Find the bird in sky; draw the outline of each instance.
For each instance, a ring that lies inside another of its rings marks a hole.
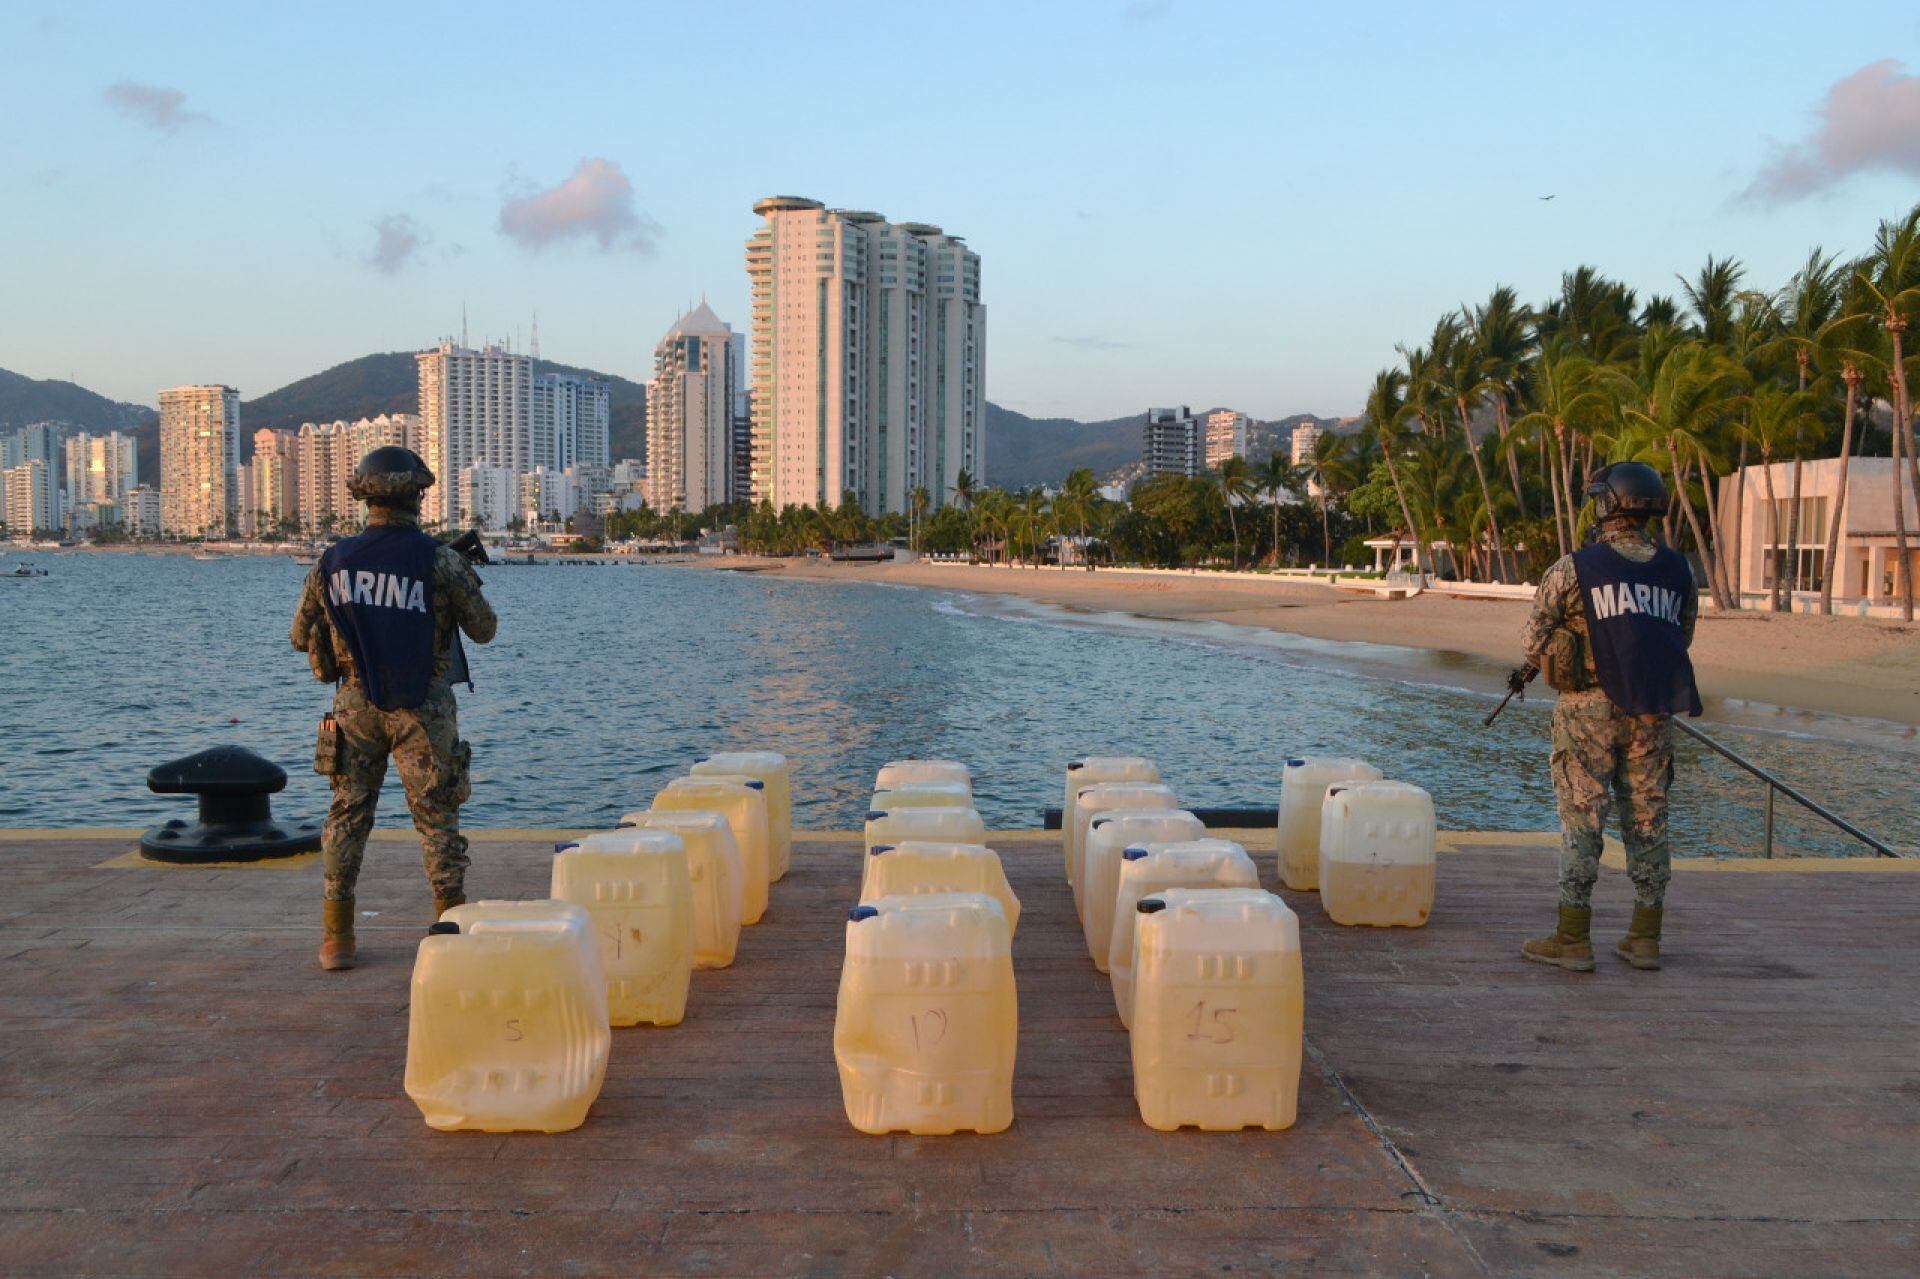
[[[1557,193],[1536,197],[1541,201],[1550,201],[1557,198]]]

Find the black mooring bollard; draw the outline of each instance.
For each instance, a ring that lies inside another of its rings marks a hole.
[[[251,861],[289,856],[316,850],[320,846],[321,828],[312,822],[289,825],[273,822],[270,796],[286,788],[287,774],[280,766],[241,746],[220,746],[156,766],[147,775],[148,788],[156,794],[191,794],[199,799],[198,823],[191,825],[177,818],[146,832],[139,843],[144,856],[175,863]]]

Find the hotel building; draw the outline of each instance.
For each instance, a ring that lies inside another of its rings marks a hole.
[[[647,505],[659,511],[687,510],[697,512],[740,496],[733,487],[736,402],[742,374],[737,364],[737,335],[703,302],[676,322],[654,349],[654,371],[647,393],[647,441],[648,467],[645,491]]]
[[[115,431],[101,435],[82,432],[71,436],[65,444],[66,464],[65,478],[68,504],[76,509],[100,503],[122,506],[127,495],[138,482],[136,442],[132,436]]]
[[[1247,414],[1227,409],[1212,411],[1206,421],[1204,465],[1206,470],[1216,470],[1230,457],[1246,457],[1252,420]]]
[[[1176,474],[1192,477],[1199,473],[1201,460],[1201,424],[1187,405],[1176,408],[1150,408],[1145,415],[1143,435],[1143,457],[1147,475]]]
[[[165,534],[176,537],[224,537],[238,513],[237,469],[239,465],[239,392],[225,385],[198,385],[172,388],[160,391],[161,526]]]
[[[417,354],[421,446],[418,450],[438,481],[425,495],[423,520],[450,528],[466,523],[458,475],[469,467],[486,466],[518,474],[533,467],[532,422],[533,360],[492,344],[476,351],[444,340],[435,349]]]
[[[46,461],[35,458],[0,472],[0,519],[14,535],[59,528],[61,517],[59,493],[53,469]]]
[[[828,208],[816,200],[782,196],[761,200],[753,209],[764,221],[745,247],[753,303],[750,354],[752,496],[775,506],[837,504],[850,495],[871,514],[906,511],[914,489],[925,486],[936,506],[946,503],[962,470],[981,480],[985,471],[985,311],[980,301],[980,259],[962,240],[926,223],[891,223],[876,213]]]
[[[1320,428],[1310,423],[1303,422],[1295,427],[1291,438],[1290,459],[1293,466],[1304,466],[1311,462],[1318,444],[1324,433]]]
[[[560,472],[577,465],[605,466],[610,462],[610,387],[605,380],[572,373],[549,372],[533,376],[529,406],[529,470],[541,467]]]

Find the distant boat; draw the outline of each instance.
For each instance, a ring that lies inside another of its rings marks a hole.
[[[193,556],[194,560],[207,561],[213,561],[225,559],[226,556],[213,552],[194,551]]]
[[[319,553],[309,552],[301,552],[299,553],[289,553],[288,557],[297,564],[310,566],[319,563]]]
[[[48,570],[40,569],[24,563],[17,563],[5,576],[15,578],[44,578],[48,576]]]

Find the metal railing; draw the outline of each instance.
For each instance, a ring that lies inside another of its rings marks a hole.
[[[1776,793],[1782,793],[1845,833],[1873,848],[1879,856],[1899,859],[1903,854],[1839,816],[1780,779],[1699,730],[1676,715],[1671,722],[1696,740],[1766,784],[1764,840],[1764,857],[1773,858]]]

